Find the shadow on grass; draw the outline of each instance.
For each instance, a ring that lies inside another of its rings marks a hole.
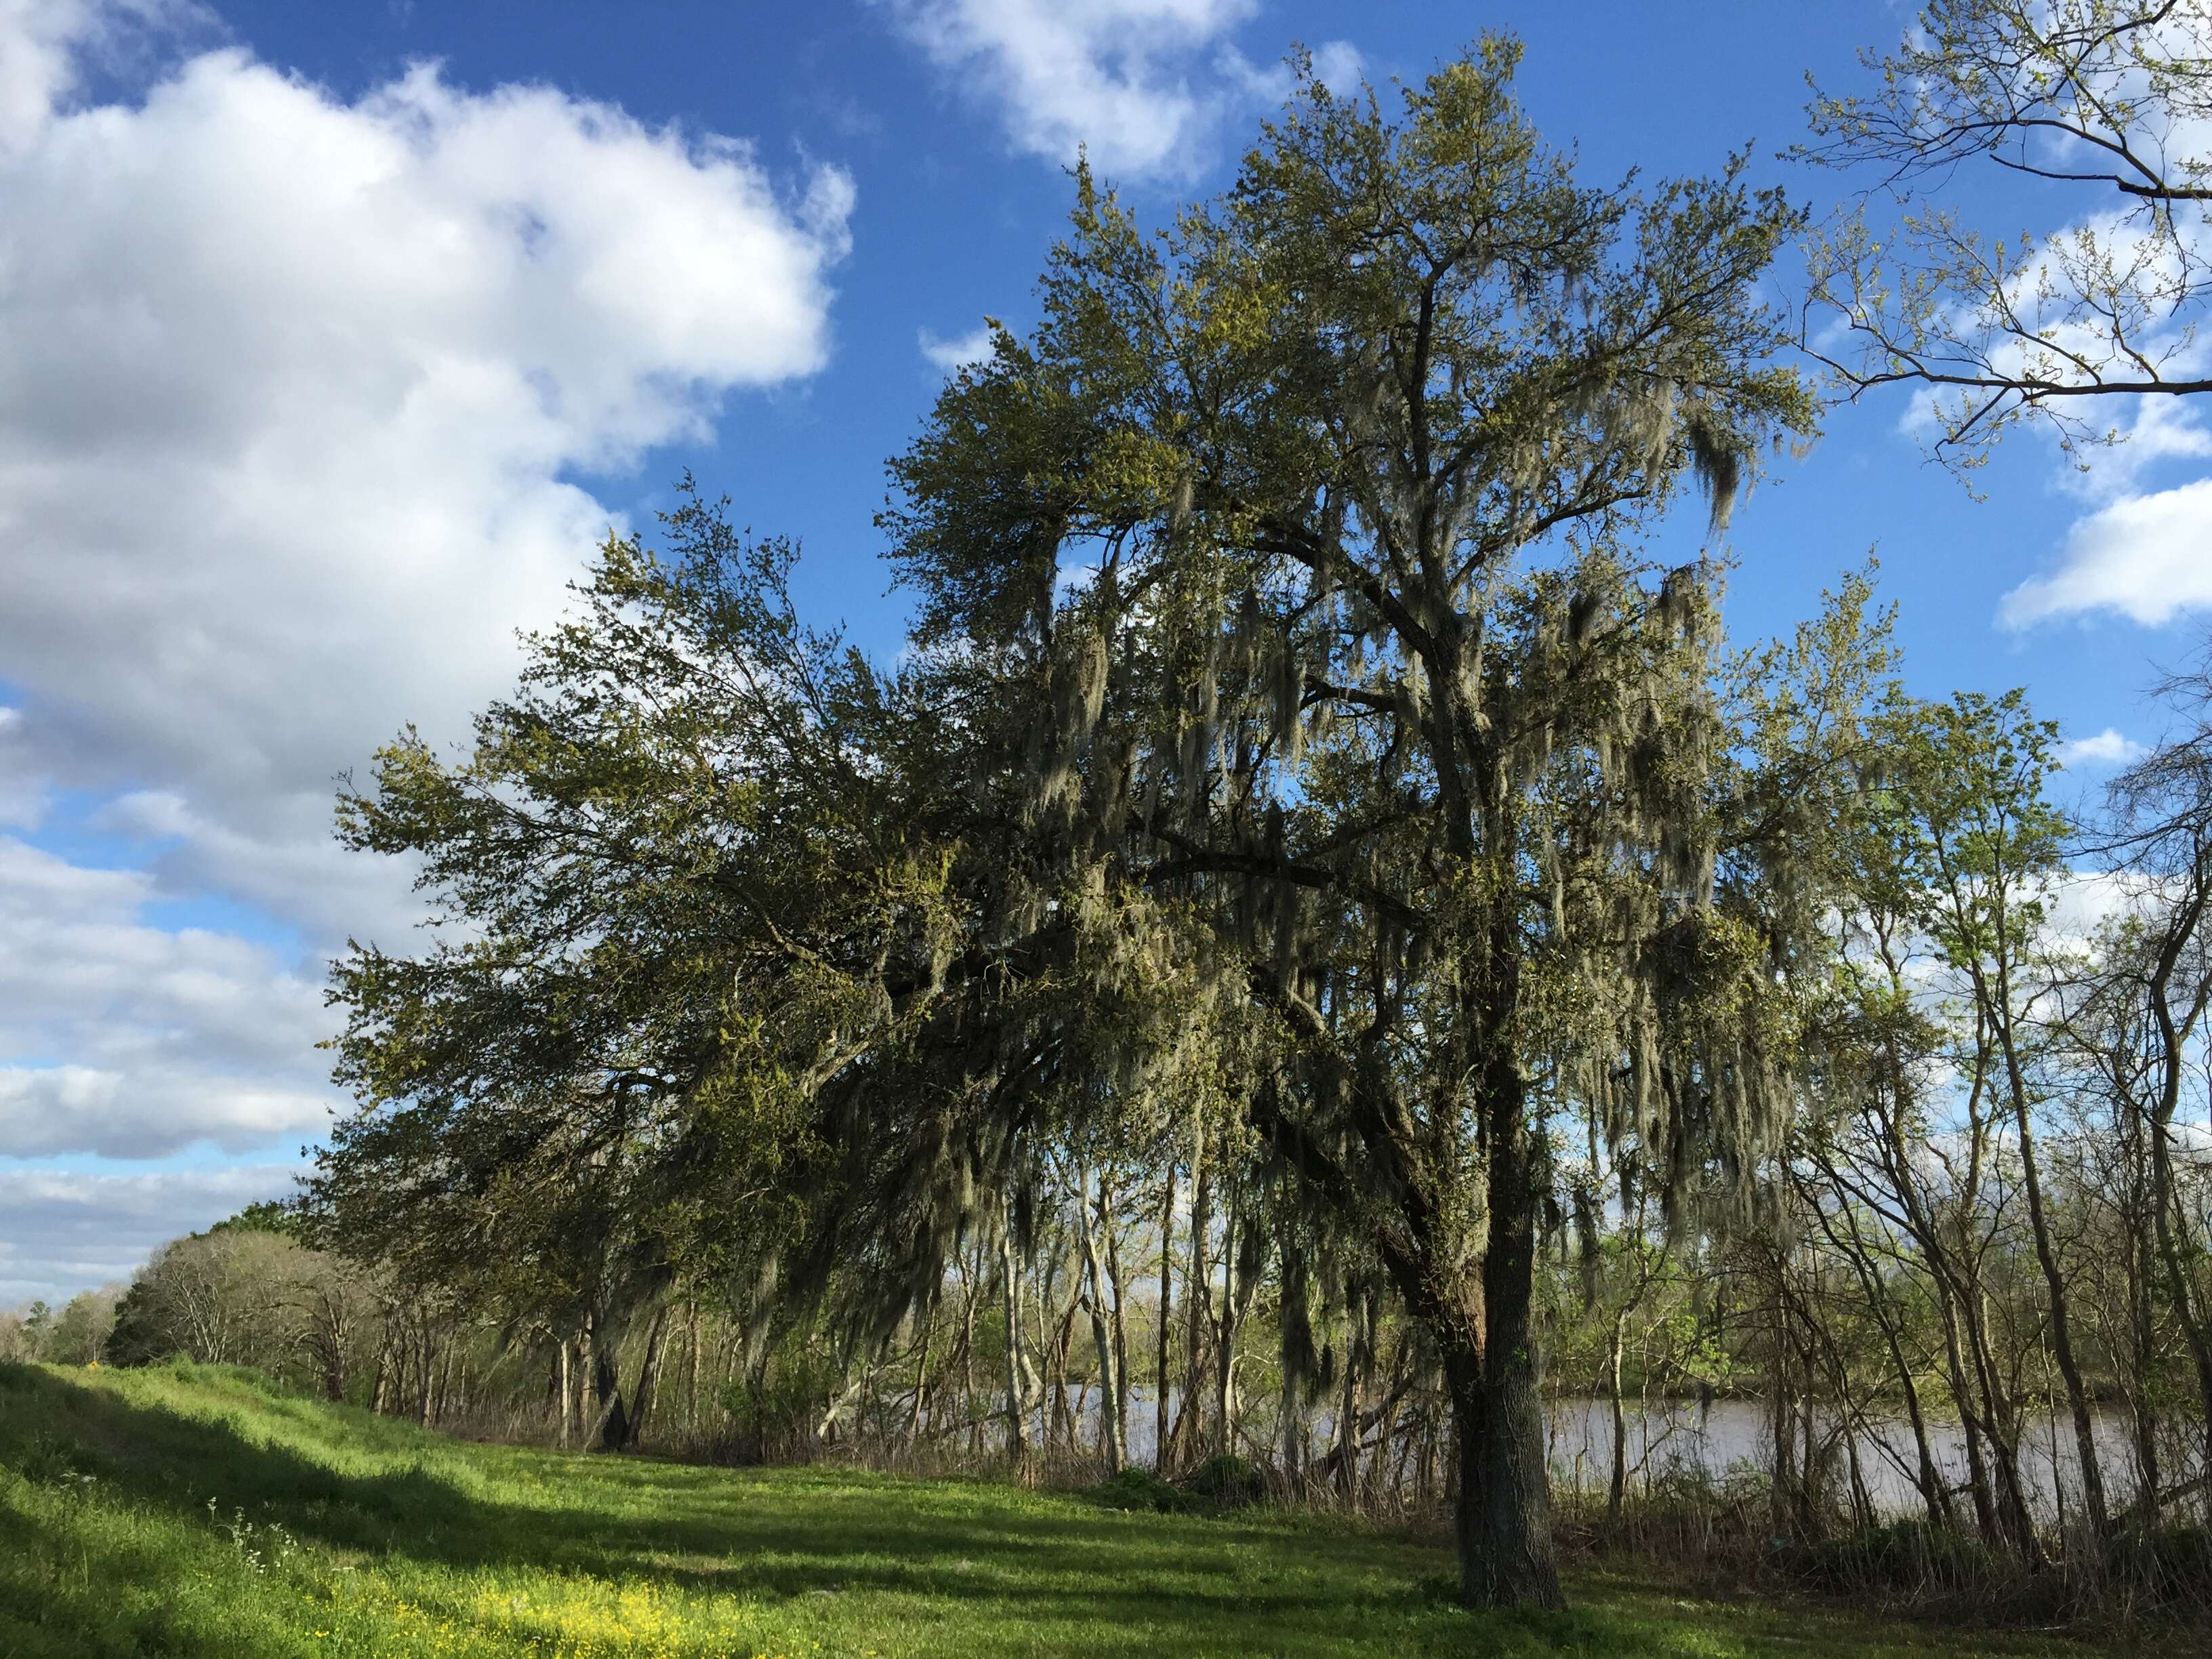
[[[1130,1514],[969,1481],[914,1482],[841,1470],[728,1471],[600,1455],[464,1445],[364,1413],[284,1397],[242,1373],[192,1371],[89,1382],[40,1367],[0,1366],[0,1465],[72,1456],[111,1493],[210,1529],[240,1511],[368,1568],[389,1557],[466,1573],[578,1575],[738,1597],[757,1603],[869,1601],[868,1618],[908,1634],[915,1650],[1285,1654],[1624,1652],[1716,1653],[1698,1632],[1595,1608],[1552,1617],[1477,1617],[1450,1606],[1441,1553],[1362,1532],[1326,1536],[1243,1518],[1206,1520]],[[166,1568],[118,1545],[86,1574],[143,1583]],[[257,1652],[252,1636],[217,1650],[171,1631],[157,1642],[165,1651]],[[84,1545],[56,1536],[40,1541],[58,1559]],[[189,1412],[161,1402],[163,1391],[189,1400]]]

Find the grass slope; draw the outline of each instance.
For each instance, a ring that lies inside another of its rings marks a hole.
[[[127,1373],[0,1364],[0,1659],[126,1655],[983,1656],[1030,1654],[1317,1656],[1979,1652],[2076,1656],[2086,1650],[2017,1639],[1963,1646],[1956,1633],[1875,1625],[1836,1613],[1688,1601],[1652,1587],[1583,1576],[1571,1583],[1576,1610],[1556,1618],[1471,1614],[1449,1605],[1444,1552],[1322,1518],[1244,1514],[1217,1519],[1120,1513],[1075,1498],[969,1481],[906,1481],[836,1468],[734,1471],[453,1442],[360,1412],[286,1396],[252,1373],[179,1365]]]

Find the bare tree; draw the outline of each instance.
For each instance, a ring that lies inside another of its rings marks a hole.
[[[2206,0],[1933,0],[1896,51],[1863,57],[1878,82],[1864,95],[1819,91],[1808,110],[1814,141],[1796,150],[1800,159],[1847,170],[1863,183],[1855,202],[1814,240],[1803,343],[1849,398],[1891,384],[1926,392],[1936,428],[1931,451],[1954,469],[1977,466],[2007,429],[2031,422],[2053,433],[2070,453],[2119,439],[2115,394],[2179,396],[2212,391],[2197,343],[2197,323],[2212,291],[2205,212],[2212,202],[2212,155],[2204,149],[2212,104],[2212,4]],[[1969,223],[1940,194],[1966,173],[1984,185],[2058,180],[2081,187],[2084,217],[2060,234],[1995,236]]]

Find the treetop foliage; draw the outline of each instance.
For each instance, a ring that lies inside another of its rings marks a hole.
[[[1555,1600],[1538,1406],[1538,1255],[1578,1239],[1588,1284],[1660,1285],[1668,1251],[1722,1217],[1771,1224],[1814,1088],[1890,1089],[1910,1066],[1867,1058],[1874,1038],[1928,1044],[1838,917],[1904,915],[1972,975],[2014,972],[2058,843],[2041,794],[2053,738],[2015,700],[1906,701],[1867,575],[1850,576],[1791,639],[1730,655],[1718,622],[1729,511],[1775,448],[1810,434],[1815,411],[1763,275],[1802,219],[1729,157],[1711,178],[1588,186],[1513,101],[1517,46],[1491,38],[1417,85],[1340,96],[1304,68],[1227,191],[1152,229],[1082,166],[1068,234],[1045,263],[1038,326],[951,378],[892,477],[881,524],[917,612],[908,651],[881,665],[800,622],[787,595],[794,546],[743,532],[688,485],[659,547],[611,538],[562,625],[531,640],[523,680],[450,760],[407,732],[338,809],[349,846],[415,858],[440,927],[412,953],[356,944],[334,975],[339,1074],[362,1102],[322,1158],[309,1206],[320,1237],[604,1353],[675,1285],[715,1286],[761,1355],[783,1330],[831,1328],[860,1375],[944,1297],[949,1264],[998,1253],[1009,1440],[1018,1453],[1039,1389],[1024,1280],[1051,1212],[1072,1223],[1109,1412],[1126,1416],[1126,1364],[1104,1316],[1117,1183],[1165,1171],[1162,1255],[1185,1167],[1200,1264],[1220,1225],[1222,1396],[1237,1321],[1272,1260],[1286,1401],[1332,1375],[1314,1310],[1341,1310],[1370,1369],[1386,1296],[1417,1330],[1453,1416],[1467,1594],[1503,1601]],[[1644,538],[1686,498],[1704,513],[1705,556],[1666,568]],[[1608,1270],[1595,1240],[1607,1206],[1638,1219]]]

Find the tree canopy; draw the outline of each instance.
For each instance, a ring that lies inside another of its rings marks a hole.
[[[649,1400],[672,1285],[715,1286],[743,1334],[753,1401],[780,1332],[826,1332],[855,1389],[941,1303],[956,1277],[973,1361],[975,1276],[995,1274],[1008,1451],[1050,1430],[1039,1241],[1075,1263],[1059,1346],[1087,1311],[1109,1464],[1124,1458],[1131,1387],[1116,1218],[1159,1175],[1158,1420],[1166,1442],[1171,1238],[1188,1217],[1188,1395],[1211,1385],[1225,1455],[1237,1331],[1268,1278],[1291,1468],[1294,1398],[1377,1364],[1377,1308],[1395,1306],[1449,1401],[1463,1594],[1474,1603],[1557,1602],[1540,1387],[1547,1257],[1577,1250],[1584,1304],[1662,1296],[1687,1240],[1733,1224],[1771,1249],[1777,1387],[1814,1363],[1788,1328],[1790,1228],[1844,1227],[1824,1194],[1868,1205],[1925,1247],[1950,1340],[1952,1390],[2001,1467],[1973,1485],[1989,1535],[2033,1550],[2017,1488],[2018,1401],[1992,1379],[1979,1267],[1917,1202],[1913,1090],[1948,1028],[1912,1000],[1900,938],[1965,977],[1977,1041],[1971,1133],[2016,1146],[2078,1431],[2088,1425],[2030,1127],[2048,1047],[2022,998],[2059,842],[2042,793],[2051,738],[2014,700],[1907,703],[1865,577],[1850,577],[1789,640],[1732,653],[1718,622],[1731,508],[1815,414],[1763,281],[1802,217],[1725,157],[1707,178],[1589,185],[1514,102],[1517,47],[1493,38],[1415,86],[1340,92],[1302,70],[1228,191],[1152,227],[1081,167],[1069,231],[1045,263],[1036,326],[954,376],[902,455],[879,525],[915,613],[906,650],[886,665],[802,624],[787,595],[794,547],[734,530],[724,507],[689,490],[658,544],[617,536],[459,758],[405,734],[339,806],[350,846],[416,858],[439,928],[412,953],[359,944],[336,970],[339,1073],[362,1102],[321,1158],[310,1209],[323,1236],[559,1343],[583,1342],[603,1425],[623,1423],[623,1333],[650,1315],[635,1408]],[[1651,552],[1662,521],[1687,510],[1705,537],[1686,564]],[[1358,1456],[1358,1399],[1347,1382],[1338,1468]],[[1949,1503],[1922,1439],[1927,1503]],[[1609,1339],[1617,1415],[1625,1310]]]

